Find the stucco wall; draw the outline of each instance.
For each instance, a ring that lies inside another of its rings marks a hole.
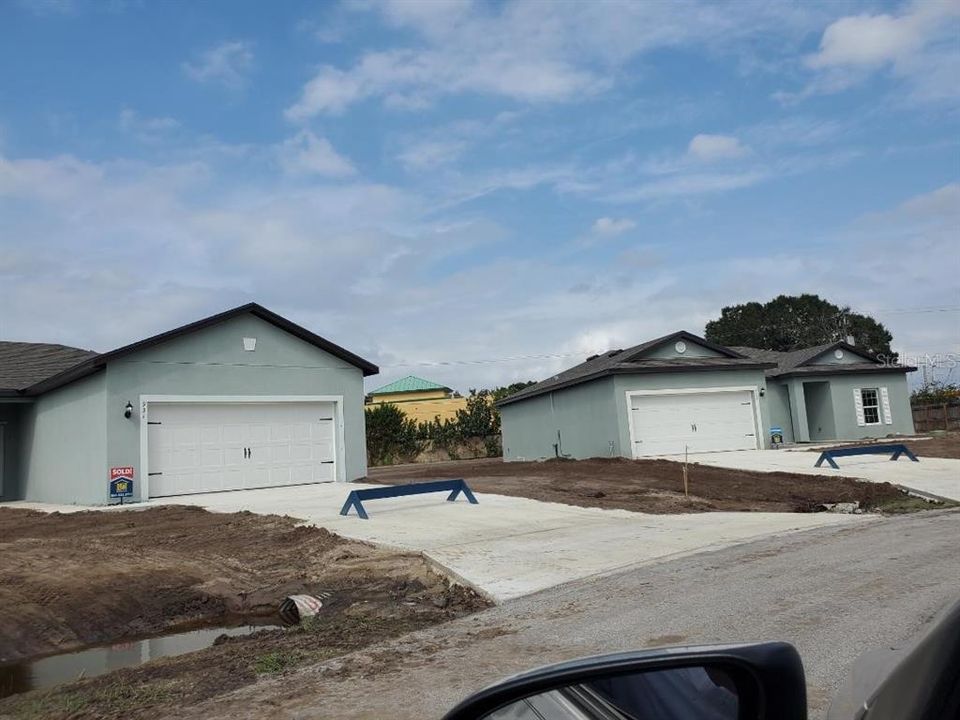
[[[434,389],[432,390],[415,391],[398,393],[386,393],[371,395],[371,403],[400,403],[427,400],[445,399],[451,395],[444,389]]]
[[[661,344],[642,353],[641,358],[671,359],[695,357],[721,357],[722,355],[716,351],[688,340],[684,340],[686,348],[683,354],[676,352],[676,341]]]
[[[836,433],[834,415],[831,383],[825,382],[808,381],[803,383],[804,394],[809,434],[809,439],[814,443],[837,438]]]
[[[628,406],[626,396],[626,391],[724,387],[755,387],[759,390],[766,388],[763,370],[731,370],[721,371],[711,370],[667,373],[625,375],[614,376],[614,393],[616,401],[616,416],[619,427],[619,453],[625,457],[631,457],[631,442],[629,433]],[[769,447],[769,414],[765,395],[759,398],[760,426],[759,430],[762,443],[761,447]]]
[[[877,373],[830,377],[832,399],[837,439],[855,439],[884,437],[891,434],[911,435],[915,433],[909,396],[909,390],[905,373]],[[887,387],[889,396],[892,420],[890,426],[882,421],[880,425],[864,426],[857,426],[853,388],[878,388]]]
[[[106,391],[105,374],[101,372],[44,394],[23,410],[20,426],[20,442],[19,477],[22,498],[29,501],[58,503],[101,504],[106,501],[108,484],[106,454]]]
[[[408,417],[418,423],[432,423],[435,418],[439,418],[441,422],[448,419],[456,420],[458,410],[465,410],[467,406],[467,398],[442,397],[441,399],[396,402],[392,403]],[[365,406],[371,408],[381,404],[387,404],[377,399]]]
[[[612,378],[602,378],[595,381],[559,390],[527,400],[500,407],[504,457],[505,461],[548,459],[558,455],[580,459],[594,457],[611,457],[619,454],[619,436],[615,412]]]
[[[363,375],[360,369],[252,315],[243,315],[110,363],[106,370],[106,424],[108,432],[106,451],[107,466],[134,465],[140,478],[140,395],[246,395],[250,396],[321,395],[343,396],[344,444],[343,453],[345,477],[348,481],[364,477],[367,470],[365,440]],[[243,337],[257,337],[255,352],[243,351]],[[135,409],[132,419],[123,418],[123,408],[129,400]],[[138,493],[143,483],[136,483]]]
[[[790,443],[795,442],[795,436],[790,408],[789,392],[786,385],[775,380],[768,380],[766,396],[768,414],[767,431],[768,435],[766,439],[769,444],[769,431],[771,427],[780,427],[783,431],[783,443]]]
[[[873,362],[869,357],[862,356],[845,349],[843,349],[843,356],[839,359],[835,357],[833,349],[814,358],[810,362],[810,364],[821,365],[839,365],[854,364],[868,362]]]
[[[559,445],[561,454],[578,459],[594,457],[632,456],[626,396],[627,390],[652,390],[743,386],[765,388],[763,373],[758,370],[738,370],[620,375],[600,379],[501,407],[504,453],[504,460],[531,460],[555,457],[554,443]],[[761,420],[760,434],[764,444],[768,442],[768,427],[766,401],[762,396],[759,400]]]

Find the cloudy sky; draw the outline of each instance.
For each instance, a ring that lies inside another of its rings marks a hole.
[[[102,351],[253,299],[382,365],[371,387],[412,372],[465,389],[548,375],[596,351],[625,346],[680,328],[699,333],[723,305],[809,291],[879,317],[907,355],[960,351],[960,1],[699,3],[693,0],[568,3],[427,1],[314,3],[9,0],[0,4],[0,340],[55,341]]]

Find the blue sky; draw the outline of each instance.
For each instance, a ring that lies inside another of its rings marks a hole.
[[[894,332],[895,346],[909,357],[960,352],[960,0],[898,3],[502,2],[184,3],[66,0],[9,0],[0,6],[0,339],[60,342],[104,350],[253,299],[382,365],[374,386],[414,372],[460,389],[546,376],[596,351],[625,346],[680,328],[699,333],[724,305],[810,291],[876,316]]]

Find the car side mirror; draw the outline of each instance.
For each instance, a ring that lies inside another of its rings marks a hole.
[[[464,700],[445,716],[444,720],[737,720],[749,719],[807,720],[805,675],[798,652],[785,642],[754,644],[671,648],[598,656],[544,667],[506,680],[489,687]]]

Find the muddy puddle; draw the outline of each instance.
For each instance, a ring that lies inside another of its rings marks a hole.
[[[48,688],[65,683],[105,674],[118,669],[137,666],[160,658],[180,655],[212,646],[218,637],[225,635],[233,637],[247,635],[258,631],[283,627],[281,619],[275,617],[262,618],[248,618],[214,626],[195,627],[166,634],[77,650],[69,652],[0,665],[0,698],[38,689]]]

